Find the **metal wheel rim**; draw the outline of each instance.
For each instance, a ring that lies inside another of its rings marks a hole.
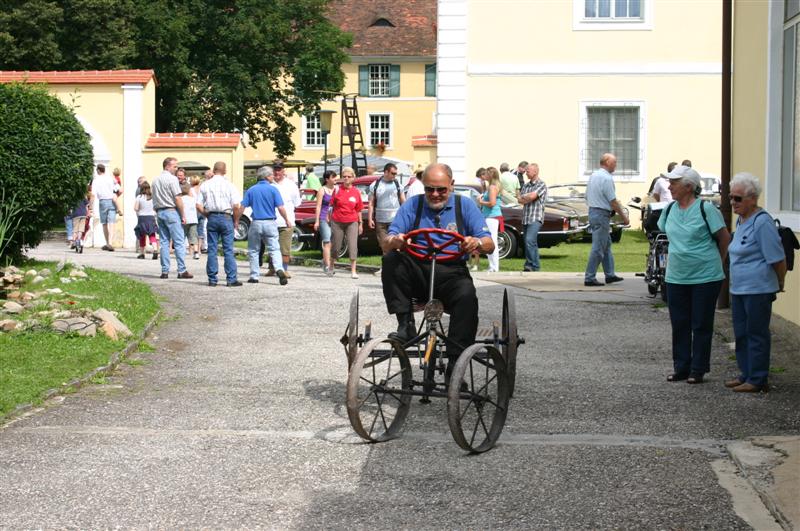
[[[499,232],[497,240],[498,242],[498,253],[499,259],[504,259],[509,256],[510,252],[511,246],[510,236],[505,232]]]
[[[367,343],[359,352],[350,369],[347,384],[346,401],[348,416],[355,432],[364,439],[370,442],[382,442],[396,437],[402,428],[410,408],[411,395],[400,395],[393,392],[401,389],[410,390],[412,386],[412,378],[410,362],[405,352],[397,343],[385,339],[377,338]],[[380,346],[391,352],[391,356],[376,358],[371,355]]]
[[[359,292],[357,289],[351,299],[349,311],[349,319],[347,331],[347,347],[348,365],[352,365],[358,353],[358,347],[357,343],[358,335],[358,324],[359,302]]]
[[[469,347],[459,357],[452,374],[448,391],[448,423],[455,442],[463,449],[473,453],[482,453],[494,447],[503,429],[508,412],[509,398],[508,372],[503,356],[495,347],[478,344]],[[461,392],[462,381],[467,383],[467,391]]]
[[[504,290],[502,324],[502,337],[506,343],[503,346],[503,354],[508,366],[509,392],[509,396],[513,397],[515,386],[518,344],[517,342],[518,332],[516,321],[516,315],[515,300],[512,292],[507,289]]]

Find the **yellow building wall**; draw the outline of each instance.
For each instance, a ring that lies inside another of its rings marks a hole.
[[[521,160],[539,163],[542,177],[548,185],[578,182],[586,177],[581,174],[581,151],[586,147],[580,145],[581,101],[630,100],[643,101],[645,125],[643,148],[646,154],[645,166],[640,182],[618,182],[616,186],[618,197],[625,205],[632,196],[646,196],[651,179],[665,170],[668,162],[690,158],[698,171],[720,175],[720,113],[718,76],[691,76],[680,80],[686,95],[679,98],[667,89],[671,79],[662,76],[566,77],[470,77],[468,89],[467,176],[472,176],[477,168],[507,162],[514,167]],[[634,214],[631,221],[636,223],[639,217]]]
[[[674,62],[678,61],[719,62],[721,46],[721,1],[654,0],[654,21],[653,30],[631,31],[573,31],[573,0],[470,0],[468,6],[468,55],[470,63],[584,62],[589,63],[606,63],[621,57],[627,62]],[[670,43],[665,46],[654,43]]]
[[[389,113],[392,117],[392,141],[382,155],[386,157],[412,162],[415,158],[412,136],[434,134],[434,115],[436,108],[436,97],[424,97],[425,85],[425,65],[436,61],[432,59],[428,62],[406,62],[394,63],[400,65],[400,96],[396,98],[376,98],[358,97],[357,102],[364,140],[369,154],[380,155],[368,148],[368,113]],[[290,158],[311,161],[322,161],[325,148],[303,148],[303,117],[297,116],[292,119],[292,124],[297,128],[291,138],[297,148]],[[328,137],[328,158],[340,156],[341,126],[341,100],[323,102],[322,109],[336,111],[332,120],[332,130]],[[244,160],[271,160],[276,158],[271,142],[261,142],[254,148],[248,145],[244,153]],[[358,94],[358,63],[350,63],[343,65],[346,81],[343,91],[348,94]],[[349,155],[349,150],[345,147],[345,155]],[[380,62],[393,63],[388,59]]]
[[[211,168],[218,161],[225,162],[227,167],[226,176],[241,193],[243,187],[244,151],[240,144],[235,148],[154,148],[145,150],[143,165],[145,178],[150,182],[163,171],[163,160],[168,157],[176,157],[179,163],[183,161],[190,161],[199,162]]]
[[[768,40],[769,13],[767,4],[760,0],[741,1],[737,0],[734,5],[733,59],[732,166],[732,175],[745,170],[759,177],[763,186],[766,174],[767,103],[768,57]],[[800,267],[796,263],[794,271],[787,272],[784,293],[780,293],[773,306],[773,312],[800,326]],[[764,193],[759,200],[763,207]]]

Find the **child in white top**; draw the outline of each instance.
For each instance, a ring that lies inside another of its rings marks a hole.
[[[192,252],[194,260],[199,260],[198,221],[198,216],[195,197],[192,193],[192,189],[189,182],[185,182],[181,187],[183,199],[183,212],[186,223],[182,225],[183,227],[185,238],[188,243],[187,252]]]

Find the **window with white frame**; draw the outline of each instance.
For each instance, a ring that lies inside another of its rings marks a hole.
[[[369,97],[386,97],[390,96],[390,64],[369,64]]]
[[[652,29],[654,0],[574,0],[574,20],[573,29],[580,30],[633,30]]]
[[[303,148],[316,148],[324,146],[324,141],[319,114],[304,116],[304,127]]]
[[[785,1],[783,39],[783,81],[781,163],[780,209],[787,211],[800,211],[800,2],[794,1]]]
[[[617,158],[617,167],[615,175],[623,180],[641,180],[644,167],[643,148],[644,144],[643,109],[641,102],[587,102],[582,104],[581,132],[581,169],[584,176],[590,175],[598,166],[601,156],[605,153],[613,153]]]
[[[381,145],[387,147],[391,145],[391,115],[387,113],[385,114],[368,114],[369,132],[369,143],[370,147],[373,147]]]

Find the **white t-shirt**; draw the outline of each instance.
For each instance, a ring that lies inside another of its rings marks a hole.
[[[424,186],[420,180],[415,178],[413,182],[409,184],[405,192],[406,199],[418,195],[424,194]]]
[[[671,193],[669,189],[669,180],[665,178],[661,177],[656,181],[653,190],[652,194],[659,194],[659,202],[669,202],[673,200]]]
[[[284,208],[288,218],[294,226],[295,220],[295,207],[300,205],[302,201],[298,186],[288,178],[284,177],[280,183],[276,182],[272,183],[279,191],[282,197],[284,204]],[[276,220],[278,227],[286,227],[287,225],[282,215],[278,215]]]
[[[146,195],[142,194],[136,197],[136,202],[138,206],[137,215],[140,216],[155,216],[156,214],[153,206],[153,202],[152,198],[148,199]]]
[[[97,174],[92,181],[92,193],[100,200],[104,200],[113,199],[115,196],[115,192],[119,189],[113,176],[108,174]]]
[[[183,209],[184,218],[187,225],[194,224],[198,224],[198,216],[196,202],[195,198],[191,193],[186,195],[182,195]]]
[[[370,197],[375,196],[375,220],[379,223],[391,223],[393,220],[400,206],[398,190],[402,189],[396,180],[387,182],[381,178],[369,186]]]

